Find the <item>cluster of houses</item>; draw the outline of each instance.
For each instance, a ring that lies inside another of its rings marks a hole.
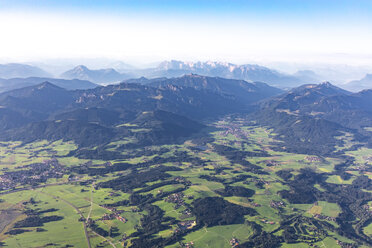
[[[186,220],[188,221],[184,221],[180,222],[177,224],[178,228],[177,227],[176,232],[180,231],[180,230],[184,231],[183,230],[191,229],[196,225],[196,221],[194,220]]]
[[[336,239],[336,243],[342,248],[356,248],[357,246],[356,244],[352,244],[344,242],[337,240]]]
[[[187,243],[181,243],[181,247],[186,248],[193,248],[194,247],[194,243],[195,242],[191,241]]]
[[[224,124],[223,122],[221,123],[217,123],[216,127],[219,128],[225,129],[225,131],[223,131],[219,132],[219,135],[225,137],[230,134],[234,136],[238,139],[246,139],[249,135],[251,132],[246,131],[241,129],[239,125],[230,123],[228,124]]]
[[[266,166],[271,167],[280,166],[280,163],[276,161],[272,160],[268,160],[270,161],[265,161],[266,165]]]
[[[261,219],[261,222],[267,224],[274,225],[275,223],[276,222],[265,220],[267,219]]]
[[[370,214],[372,214],[372,206],[367,204],[363,205],[362,208]]]
[[[175,209],[177,209],[185,204],[184,200],[184,196],[183,192],[178,192],[180,193],[175,193],[170,195],[164,200],[165,202],[174,203],[175,205]]]
[[[230,134],[237,138],[238,139],[245,139],[249,136],[249,132],[247,132],[241,129],[241,128],[232,127],[224,126],[223,124],[222,128],[226,128],[226,130],[224,131],[219,132],[219,135],[223,137],[225,137],[229,135]]]
[[[189,185],[192,183],[189,181],[184,177],[178,176],[179,177],[175,177],[174,180],[178,183],[182,184]]]
[[[50,159],[52,160],[47,160],[41,163],[36,163],[20,167],[18,171],[11,171],[3,170],[3,175],[0,176],[0,190],[9,190],[14,188],[19,185],[37,185],[40,183],[45,183],[50,178],[61,178],[65,173],[66,168],[58,163],[57,159]]]
[[[100,206],[110,211],[112,212],[110,213],[105,213],[101,218],[101,220],[111,220],[116,219],[124,223],[128,222],[126,221],[128,220],[121,216],[121,214],[125,211],[123,210],[118,210],[114,207],[110,207],[102,205]]]
[[[284,202],[282,201],[276,201],[272,200],[270,203],[270,206],[273,208],[277,209],[282,208],[286,206]]]
[[[306,156],[305,159],[306,160],[310,162],[321,162],[321,159],[319,157],[315,156]]]
[[[254,207],[261,207],[261,204],[260,204],[253,202],[250,204]]]
[[[353,167],[354,170],[362,172],[363,171],[367,171],[370,166],[364,165],[358,165],[355,167]]]
[[[185,206],[184,196],[185,198],[185,196],[183,192],[180,192],[169,195],[167,198],[164,199],[165,202],[174,203],[174,209],[177,209],[181,207],[181,206]],[[187,208],[182,211],[183,218],[187,218],[192,216],[193,215],[191,210],[188,208]],[[189,199],[191,199],[194,197],[190,196]]]
[[[311,243],[308,243],[309,247],[311,247],[318,248],[319,246],[315,244]]]
[[[111,220],[116,219],[124,223],[128,222],[127,221],[126,219],[119,214],[119,212],[122,212],[120,211],[112,213],[107,214],[106,212],[101,218],[101,220]]]
[[[231,247],[239,247],[239,243],[238,239],[234,238],[232,238],[229,243],[230,243]]]
[[[186,209],[182,211],[182,215],[183,215],[187,218],[192,216],[193,215],[191,210],[187,208],[188,209]]]

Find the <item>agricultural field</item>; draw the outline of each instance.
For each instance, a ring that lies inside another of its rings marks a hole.
[[[368,247],[368,237],[372,238],[372,225],[365,216],[371,213],[371,198],[364,192],[369,192],[371,173],[364,169],[371,165],[372,150],[364,148],[351,150],[351,141],[346,134],[345,147],[337,147],[336,151],[343,155],[327,156],[301,154],[285,152],[277,148],[275,135],[271,130],[253,125],[243,118],[226,118],[213,124],[213,130],[200,136],[179,143],[139,148],[129,148],[136,140],[128,139],[107,144],[104,150],[109,155],[91,159],[86,156],[73,155],[78,146],[72,142],[59,141],[51,142],[45,140],[26,144],[19,142],[0,142],[0,246],[11,247],[201,247],[354,247]],[[350,234],[341,229],[349,225],[358,226],[356,233]],[[354,220],[343,219],[351,210],[358,218]],[[361,196],[370,199],[366,204],[364,198],[352,198]],[[146,131],[129,126],[139,132]]]

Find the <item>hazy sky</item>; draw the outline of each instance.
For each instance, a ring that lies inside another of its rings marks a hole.
[[[166,59],[199,60],[220,60],[241,63],[252,61],[287,61],[348,63],[353,64],[372,64],[372,0],[274,0],[228,0],[224,1],[212,0],[164,0],[160,1],[142,0],[93,0],[79,1],[65,0],[55,1],[51,0],[7,1],[0,0],[0,60],[37,60],[51,58],[90,58],[103,57],[131,61],[141,61],[148,62]]]

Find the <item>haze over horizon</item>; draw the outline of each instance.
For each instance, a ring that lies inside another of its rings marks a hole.
[[[269,1],[212,1],[170,1],[165,0],[147,1],[47,1],[0,1],[0,28],[2,35],[0,42],[0,62],[50,61],[60,59],[86,59],[103,58],[118,60],[137,65],[142,65],[172,59],[191,61],[201,60],[224,61],[240,64],[247,63],[255,63],[270,65],[286,64],[283,69],[287,69],[290,64],[344,64],[352,66],[369,66],[372,61],[372,48],[370,44],[372,40],[372,2],[363,0],[355,1],[295,1],[291,0]]]

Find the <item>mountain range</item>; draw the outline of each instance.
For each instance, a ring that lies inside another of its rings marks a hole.
[[[320,82],[322,78],[311,71],[300,71],[292,75],[279,72],[269,68],[253,64],[239,65],[221,62],[185,62],[173,60],[161,62],[158,66],[152,68],[140,69],[128,66],[118,62],[109,64],[112,68],[100,69],[90,69],[84,65],[80,65],[73,68],[62,73],[59,77],[65,79],[77,79],[89,81],[98,84],[102,84],[117,83],[130,78],[141,77],[154,78],[165,77],[169,78],[182,76],[186,74],[197,74],[205,76],[218,77],[243,80],[251,82],[263,82],[281,88],[289,88],[297,86],[301,84],[312,82]],[[7,64],[0,67],[0,78],[8,79],[13,78],[41,77],[48,78],[53,77],[38,67],[28,65],[18,64]]]
[[[67,90],[48,82],[6,92],[0,94],[1,117],[0,121],[1,139],[31,141],[38,139],[60,139],[75,140],[80,146],[94,146],[100,144],[104,144],[130,136],[137,140],[138,145],[148,142],[153,143],[170,141],[197,132],[204,127],[200,122],[226,114],[240,112],[249,112],[253,109],[251,105],[260,100],[282,93],[282,91],[262,83],[253,84],[244,81],[200,76],[196,75],[187,75],[180,78],[169,79],[158,85],[154,84],[157,80],[138,79],[147,82],[147,85],[130,82],[123,82],[119,84],[97,87],[92,89],[78,90]]]
[[[287,88],[298,86],[305,83],[314,82],[318,82],[319,78],[316,74],[309,71],[305,74],[304,72],[293,75],[285,74],[269,68],[257,65],[248,64],[242,65],[238,65],[230,63],[207,61],[209,62],[186,62],[174,60],[169,61],[165,61],[161,63],[155,68],[142,71],[141,74],[151,78],[156,77],[178,77],[183,75],[192,73],[201,75],[244,80],[253,82],[256,81],[267,83],[276,87]]]
[[[305,72],[300,72],[296,75],[287,75],[265,67],[257,65],[237,65],[229,63],[215,62],[196,62],[196,63],[177,61],[174,60],[170,61],[164,61],[154,68],[131,70],[124,73],[120,73],[111,68],[107,69],[93,70],[88,69],[86,66],[80,65],[72,69],[61,74],[60,78],[71,79],[77,79],[86,80],[100,84],[104,84],[117,82],[137,76],[141,77],[154,78],[164,77],[168,78],[179,77],[188,74],[195,74],[213,77],[217,77],[244,80],[254,82],[258,81],[267,83],[282,88],[294,87],[307,82],[313,82],[318,80],[317,76],[309,71]]]
[[[358,93],[352,93],[328,83],[314,84],[306,84],[286,92],[263,83],[255,83],[239,80],[190,74],[179,77],[148,79],[144,77],[125,81],[119,84],[95,87],[90,89],[68,90],[48,82],[0,93],[0,139],[31,141],[39,139],[60,139],[73,140],[81,146],[95,146],[130,137],[135,140],[137,145],[173,142],[185,136],[189,136],[203,129],[205,123],[227,114],[249,114],[255,123],[272,128],[277,135],[277,139],[286,141],[285,147],[278,141],[276,149],[309,154],[328,154],[334,151],[334,147],[343,143],[342,139],[337,138],[349,133],[357,142],[367,142],[372,146],[372,135],[370,131],[372,120],[372,90],[365,90]]]
[[[84,65],[77,66],[60,74],[57,78],[38,67],[25,64],[6,64],[0,65],[0,91],[5,91],[34,84],[34,80],[38,83],[42,82],[41,80],[52,82],[62,87],[69,89],[83,89],[92,88],[86,83],[81,82],[81,86],[71,86],[55,81],[59,79],[88,81],[95,84],[104,85],[116,83],[133,78],[145,77],[149,79],[162,78],[172,78],[179,77],[190,74],[194,74],[211,77],[217,77],[229,79],[236,79],[251,82],[262,82],[286,90],[305,84],[314,83],[319,83],[328,79],[324,72],[318,74],[311,70],[300,70],[292,74],[285,73],[266,67],[254,64],[246,64],[240,65],[224,62],[216,62],[212,61],[202,62],[187,62],[174,60],[160,62],[156,67],[142,69],[131,66],[118,61],[107,63],[107,69],[91,69]],[[365,77],[359,80],[354,80],[341,85],[342,88],[355,92],[372,87],[372,78],[369,73]],[[55,72],[52,66],[42,64],[42,67]],[[20,83],[21,78],[26,79],[31,82]],[[2,83],[7,79],[12,79],[12,81]],[[13,87],[12,84],[20,84]],[[333,74],[328,77],[334,78]],[[39,81],[35,78],[41,78]]]

